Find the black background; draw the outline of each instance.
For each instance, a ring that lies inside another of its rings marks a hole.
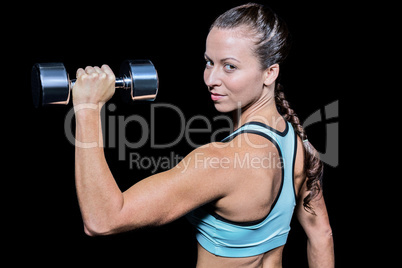
[[[211,119],[217,115],[203,81],[205,41],[210,25],[216,17],[228,9],[248,1],[217,2],[213,1],[185,2],[181,1],[157,2],[110,2],[88,2],[38,3],[25,5],[25,14],[19,14],[17,5],[13,5],[14,18],[9,22],[8,56],[18,63],[18,78],[14,75],[10,79],[18,82],[18,91],[10,90],[19,108],[9,107],[7,112],[13,116],[7,132],[12,138],[9,168],[13,170],[12,186],[4,187],[12,197],[7,199],[10,209],[5,232],[9,236],[8,251],[20,254],[13,258],[16,263],[59,264],[127,264],[133,267],[159,267],[165,265],[177,267],[193,267],[196,261],[196,243],[192,227],[184,218],[162,227],[144,229],[107,237],[88,237],[84,233],[74,185],[74,146],[67,140],[64,130],[65,118],[73,105],[35,109],[32,104],[30,85],[30,69],[35,62],[63,62],[73,78],[78,67],[107,64],[117,72],[122,61],[126,59],[150,59],[156,66],[160,79],[159,93],[156,102],[173,104],[181,109],[188,119],[199,114]],[[281,69],[281,81],[288,99],[302,121],[314,112],[335,101],[339,101],[339,117],[330,122],[339,122],[340,136],[339,144],[342,145],[342,124],[345,88],[339,72],[344,63],[345,43],[345,24],[339,19],[348,17],[344,4],[327,2],[319,4],[289,1],[256,1],[269,5],[287,22],[293,38],[291,54]],[[324,191],[334,235],[337,267],[350,267],[350,244],[343,231],[350,222],[345,220],[345,204],[349,207],[350,193],[341,184],[346,162],[341,146],[338,167],[325,166]],[[105,151],[110,168],[123,191],[139,180],[152,174],[149,170],[130,169],[128,161],[118,161],[118,149],[106,148]],[[305,234],[295,220],[284,253],[284,267],[307,267]],[[175,139],[174,127],[180,123],[175,112],[157,112],[155,118],[156,140],[163,142]],[[165,149],[152,149],[149,143],[137,150],[127,148],[127,154],[137,152],[145,156],[168,156],[172,154],[184,156],[193,149],[184,139],[175,146]],[[114,96],[110,102],[117,105],[116,111],[107,111],[107,116],[128,116],[138,114],[150,122],[150,103],[140,103],[129,107]],[[326,151],[326,121],[307,127],[309,139],[321,153]],[[134,123],[126,128],[126,136],[133,141],[140,135]],[[193,134],[193,141],[202,144],[211,141],[209,135]],[[213,131],[228,126],[223,121],[213,125]],[[195,123],[193,127],[205,127]]]

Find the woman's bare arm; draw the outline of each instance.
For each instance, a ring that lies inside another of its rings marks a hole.
[[[311,201],[312,206],[316,215],[314,215],[306,211],[303,206],[303,199],[308,193],[306,189],[306,184],[304,183],[299,196],[299,201],[296,210],[296,214],[299,221],[306,233],[308,241],[307,242],[307,251],[309,267],[312,268],[334,268],[334,248],[332,232],[326,207],[321,190],[320,194]]]
[[[206,164],[210,158],[219,158],[220,153],[212,146],[197,148],[188,155],[176,166],[170,170],[149,177],[140,181],[123,193],[119,189],[107,165],[102,148],[76,149],[76,184],[79,202],[85,226],[86,234],[91,235],[102,235],[125,231],[145,226],[159,225],[168,223],[184,215],[190,211],[202,205],[225,195],[230,187],[226,178],[227,174],[222,174],[222,169],[213,168],[213,166]],[[82,139],[85,135],[80,136],[78,132],[91,132],[91,130],[84,131],[90,124],[83,127],[77,127],[77,137]]]
[[[196,149],[186,157],[175,167],[168,171],[154,175],[139,182],[123,193],[120,190],[106,162],[103,149],[103,139],[100,124],[100,107],[113,95],[114,75],[108,67],[103,65],[102,69],[98,68],[87,67],[85,71],[81,69],[77,72],[77,81],[74,87],[74,107],[76,111],[76,139],[81,146],[76,146],[76,186],[78,198],[86,233],[90,235],[99,235],[119,232],[150,225],[160,225],[171,221],[187,213],[195,208],[225,195],[231,187],[227,173],[229,169],[223,170],[207,164],[210,158],[218,159],[223,156],[224,149],[219,149],[214,146],[206,146]]]

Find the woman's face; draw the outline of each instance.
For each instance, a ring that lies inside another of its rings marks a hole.
[[[206,63],[206,67],[204,73],[204,80],[211,94],[211,98],[214,102],[216,109],[221,112],[230,112],[240,107],[244,107],[249,105],[256,101],[262,94],[264,86],[264,71],[260,69],[260,64],[257,58],[253,53],[252,48],[254,47],[254,43],[252,39],[247,37],[247,28],[243,27],[239,27],[234,29],[219,29],[214,27],[210,32],[207,38],[205,55]]]

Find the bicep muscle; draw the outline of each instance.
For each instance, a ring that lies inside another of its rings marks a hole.
[[[206,162],[213,157],[219,158],[219,151],[211,146],[209,147],[202,147],[195,150],[186,157],[175,167],[170,170],[154,175],[139,182],[123,193],[124,199],[124,204],[118,219],[118,225],[123,229],[132,229],[144,226],[153,225],[161,225],[172,221],[186,214],[195,208],[224,196],[227,189],[227,180],[223,179],[222,169],[214,168]]]

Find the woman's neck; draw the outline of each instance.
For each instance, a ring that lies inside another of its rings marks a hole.
[[[269,91],[273,94],[264,94],[259,98],[255,101],[250,104],[243,107],[241,107],[239,103],[239,108],[233,111],[232,117],[234,125],[234,130],[235,130],[244,124],[249,122],[254,121],[260,122],[275,128],[282,119],[282,117],[277,110],[274,96],[273,91]]]

